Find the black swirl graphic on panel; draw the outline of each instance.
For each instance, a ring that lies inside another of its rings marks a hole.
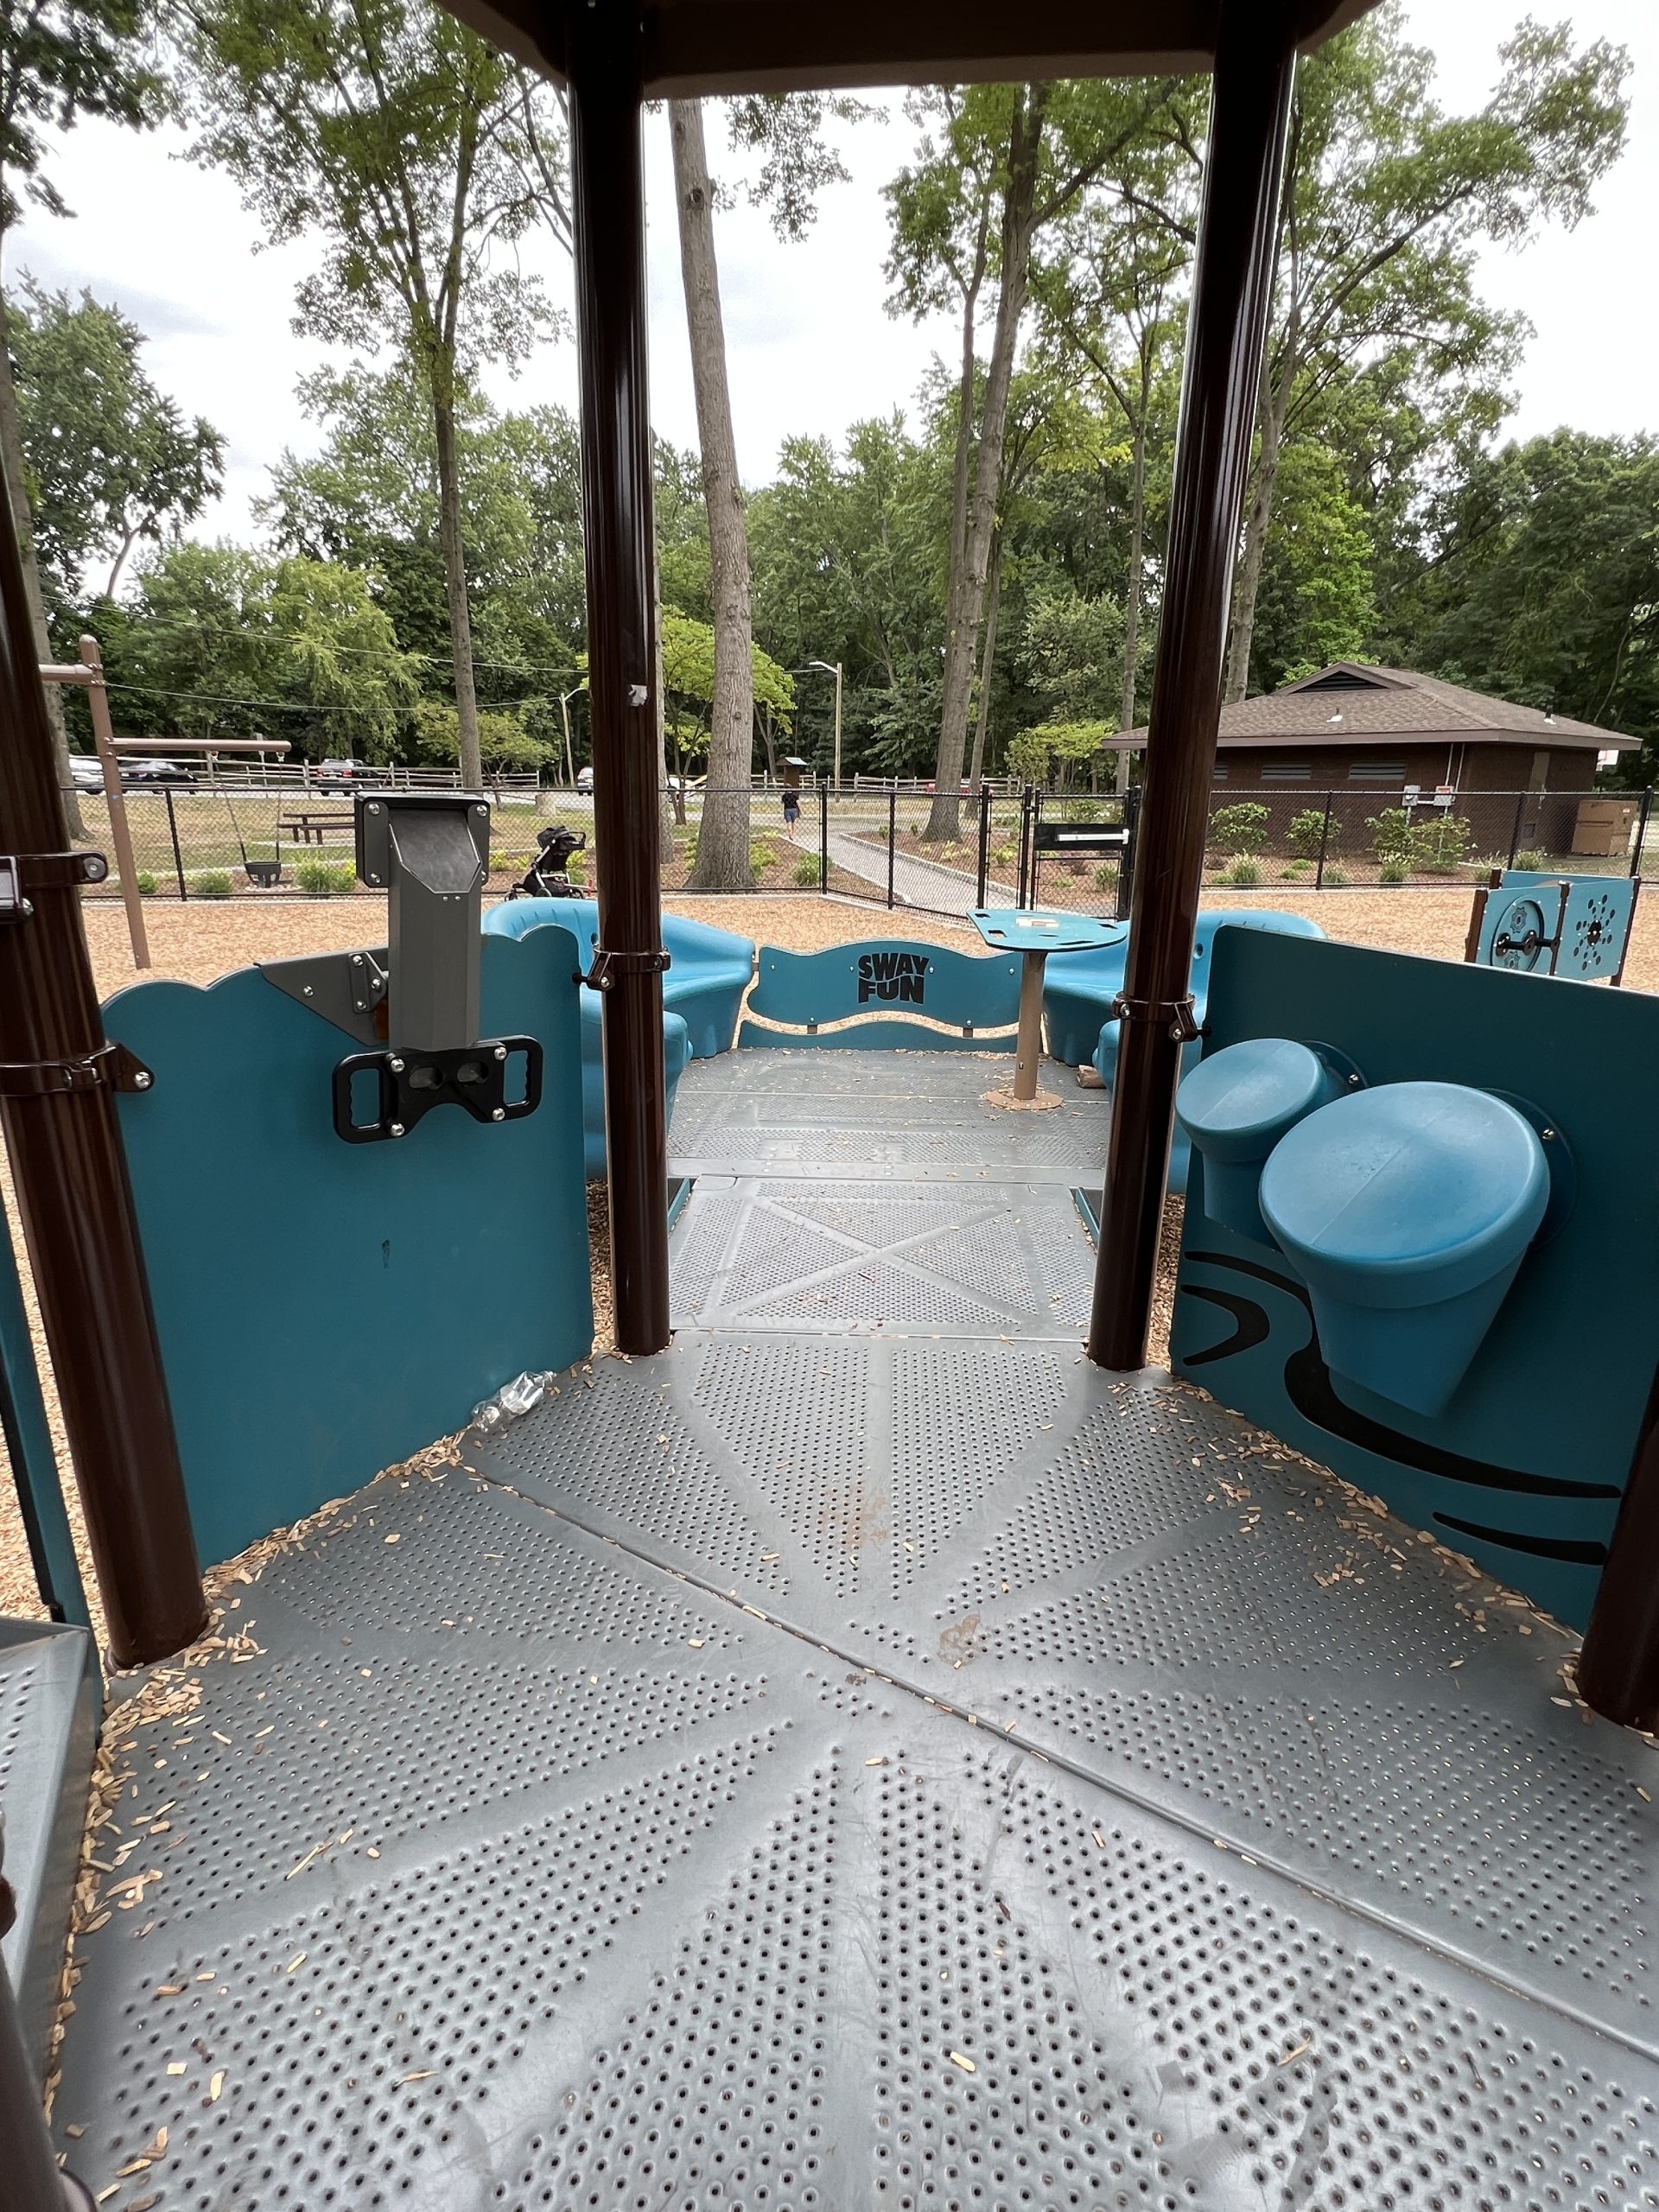
[[[1192,1251],[1186,1256],[1195,1262],[1235,1270],[1272,1285],[1299,1301],[1310,1316],[1308,1344],[1286,1358],[1283,1380],[1291,1405],[1310,1423],[1378,1456],[1470,1485],[1540,1497],[1616,1500],[1622,1495],[1618,1486],[1569,1481],[1482,1462],[1397,1431],[1348,1406],[1337,1395],[1319,1345],[1305,1287],[1294,1280],[1259,1264],[1217,1253]],[[1246,1338],[1243,1332],[1200,1357],[1218,1358],[1230,1356],[1265,1339],[1269,1324],[1263,1308],[1254,1306],[1262,1323],[1259,1333]],[[1214,1297],[1185,1282],[1180,1287],[1190,1294]],[[1217,1299],[1242,1320],[1238,1309],[1229,1300]]]

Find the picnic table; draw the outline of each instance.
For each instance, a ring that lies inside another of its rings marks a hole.
[[[298,810],[278,817],[278,831],[287,831],[294,842],[322,846],[326,841],[326,833],[332,829],[352,830],[353,823],[353,814],[336,809],[325,810]]]

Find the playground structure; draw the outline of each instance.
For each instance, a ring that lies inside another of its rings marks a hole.
[[[1465,955],[1469,962],[1519,971],[1621,984],[1641,888],[1641,877],[1577,876],[1495,868],[1476,893]]]
[[[671,938],[658,911],[639,116],[658,92],[1077,67],[1102,28],[1039,4],[1022,18],[932,20],[686,5],[656,16],[574,9],[557,25],[571,94],[601,904],[480,922],[488,809],[476,795],[362,794],[356,867],[388,902],[385,945],[94,1001],[13,544],[0,538],[0,817],[11,853],[0,955],[0,1101],[114,1660],[91,1850],[75,1859],[98,1678],[32,1371],[0,1279],[6,1426],[45,1597],[62,1624],[0,1643],[5,1793],[21,2028],[0,2013],[0,2143],[19,2212],[73,2202],[38,2116],[51,2018],[55,2146],[103,2202],[176,2206],[949,2205],[1599,2205],[1659,2194],[1655,1764],[1629,1723],[1659,1720],[1651,1232],[1630,1205],[1659,1008],[1554,976],[1369,953],[1281,929],[1220,927],[1192,966],[1220,658],[1295,51],[1336,15],[1226,5],[1193,35],[1217,72],[1132,914],[1091,1048],[1113,1082],[1035,1116],[988,1106],[1018,1047],[1021,950],[969,959],[897,938],[804,958]],[[591,1363],[583,1037],[596,1006],[618,1358]],[[1193,1156],[1169,1380],[1144,1363],[1178,1088]],[[1116,15],[1099,67],[1168,67],[1166,14]],[[670,1015],[685,1032],[670,1141]],[[487,23],[537,54],[547,25]],[[1066,965],[1045,978],[1052,1046]],[[73,1963],[52,1976],[74,1889]]]

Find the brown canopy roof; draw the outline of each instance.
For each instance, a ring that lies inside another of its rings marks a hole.
[[[641,13],[645,29],[645,89],[653,98],[900,83],[1021,80],[1052,77],[1207,72],[1212,65],[1221,0],[648,0]],[[567,12],[593,0],[445,0],[451,10],[493,43],[555,78],[563,76]],[[1315,45],[1368,11],[1376,0],[1294,0],[1292,11],[1306,46]]]
[[[1451,741],[1479,745],[1529,740],[1540,747],[1624,751],[1637,748],[1639,740],[1598,726],[1490,696],[1430,676],[1352,662],[1338,662],[1292,685],[1222,709],[1218,740],[1223,749],[1278,747],[1286,744],[1357,745],[1399,740]],[[1135,746],[1145,741],[1143,729],[1128,734]]]

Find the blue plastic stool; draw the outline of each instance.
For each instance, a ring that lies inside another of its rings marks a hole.
[[[1258,1185],[1264,1224],[1306,1280],[1324,1356],[1332,1372],[1393,1403],[1430,1416],[1444,1410],[1467,1372],[1544,1216],[1551,1187],[1540,1137],[1516,1109],[1487,1093],[1446,1083],[1410,1081],[1352,1093],[1323,1107],[1294,1126],[1273,1151]]]
[[[1258,1205],[1258,1189],[1264,1164],[1281,1140],[1296,1124],[1344,1093],[1347,1084],[1306,1046],[1286,1039],[1260,1038],[1241,1041],[1206,1057],[1182,1079],[1177,1098],[1177,1121],[1202,1159],[1205,1215],[1255,1241],[1271,1242]]]

